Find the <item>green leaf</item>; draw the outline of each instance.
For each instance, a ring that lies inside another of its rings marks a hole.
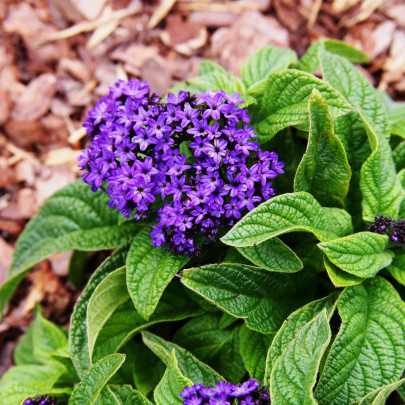
[[[389,120],[392,134],[405,138],[405,102],[397,102],[393,101],[387,93],[382,91],[378,91],[378,95],[385,106],[387,110]]]
[[[240,337],[241,341],[240,346],[240,350],[245,366],[251,377],[259,381],[263,381],[266,363],[266,356],[269,348],[274,337],[272,334],[264,334],[256,332],[243,325],[240,330]]]
[[[109,385],[108,387],[117,398],[119,402],[119,404],[124,405],[153,405],[150,401],[138,391],[133,389],[131,386],[127,385],[118,386],[114,385]]]
[[[129,300],[130,297],[126,288],[126,268],[122,267],[112,272],[103,279],[93,292],[88,304],[86,321],[87,325],[87,336],[90,358],[91,358],[96,340],[99,333],[108,319],[119,306]]]
[[[392,261],[393,255],[391,251],[385,250],[388,243],[388,236],[369,232],[361,232],[341,238],[319,244],[318,246],[326,255],[330,261],[341,269],[358,277],[373,277],[382,269],[388,266]]]
[[[328,82],[348,100],[352,106],[356,108],[375,128],[377,134],[380,139],[386,139],[389,134],[389,126],[387,114],[385,108],[373,87],[361,73],[359,70],[343,57],[320,50],[319,55],[324,79]],[[371,146],[374,151],[375,147],[370,139]]]
[[[403,342],[403,337],[405,333],[405,304],[389,282],[379,277],[375,277],[366,281],[360,285],[346,288],[340,296],[338,303],[339,312],[342,319],[342,326],[331,348],[321,377],[316,390],[316,397],[320,405],[333,405],[358,401],[366,395],[376,389],[396,381],[401,377],[405,364],[405,348]]]
[[[360,401],[350,404],[353,405],[385,405],[387,400],[391,393],[400,387],[405,381],[405,378],[395,382],[391,384],[387,385],[372,392],[367,395]]]
[[[22,365],[35,364],[40,365],[41,361],[37,359],[34,355],[33,336],[33,324],[32,322],[22,337],[18,342],[15,347],[13,355],[14,361],[16,365]]]
[[[217,63],[210,60],[202,60],[199,67],[198,76],[202,76],[213,73],[220,73],[226,75],[231,75],[227,70]]]
[[[74,389],[69,401],[69,405],[82,405],[84,404],[89,405],[94,404],[100,394],[101,391],[110,378],[115,374],[125,360],[125,356],[122,354],[112,354],[100,360],[89,369],[80,382]]]
[[[194,318],[177,331],[173,339],[174,341],[195,355],[200,360],[205,362],[223,375],[227,381],[237,382],[243,377],[246,372],[240,350],[241,350],[239,332],[239,326],[222,329],[220,324],[222,317],[218,314],[207,314],[200,317]],[[220,381],[217,377],[216,382]],[[194,380],[190,375],[190,379]]]
[[[314,398],[312,390],[315,384],[319,366],[322,356],[328,345],[331,336],[326,309],[325,309],[303,327],[280,355],[275,363],[271,373],[271,389],[270,393],[272,404],[276,405],[317,404]]]
[[[173,284],[173,281],[165,291],[160,301],[156,310],[148,321],[141,317],[136,311],[131,300],[121,305],[111,316],[106,322],[100,332],[94,348],[93,357],[94,361],[117,351],[134,335],[144,329],[150,326],[161,322],[176,321],[199,315],[203,312],[187,295],[180,283]]]
[[[245,91],[244,85],[240,79],[228,72],[213,71],[209,73],[186,80],[192,85],[197,86],[204,91],[210,89],[214,90],[218,90],[222,89],[229,94],[232,94],[237,92],[244,93]]]
[[[109,274],[118,268],[122,267],[125,263],[126,256],[128,251],[128,247],[123,247],[114,252],[112,256],[106,259],[93,274],[89,280],[86,287],[83,291],[75,305],[70,324],[69,335],[69,348],[72,358],[73,363],[80,377],[91,367],[91,363],[87,337],[87,310],[89,301],[93,293],[101,281]]]
[[[136,235],[131,245],[127,258],[127,274],[126,278],[129,293],[139,314],[148,320],[156,308],[164,290],[179,270],[189,261],[189,257],[181,255],[173,255],[170,251],[166,250],[162,247],[156,248],[153,247],[150,236],[150,227],[148,226]]]
[[[330,52],[344,57],[353,63],[368,63],[370,60],[368,56],[363,52],[353,47],[346,43],[337,40],[329,39],[316,42],[309,47],[306,52],[297,65],[297,69],[310,73],[315,73],[319,68],[318,50],[324,49]]]
[[[277,361],[297,335],[301,329],[326,308],[328,318],[330,319],[335,309],[338,293],[334,293],[319,300],[311,302],[291,314],[285,321],[277,333],[267,354],[264,381],[264,385],[270,386],[270,381],[271,373]]]
[[[119,212],[108,207],[109,196],[105,193],[100,191],[96,193],[91,191],[91,187],[80,179],[58,191],[48,199],[39,211],[30,221],[18,240],[9,272],[7,282],[0,290],[1,304],[10,297],[21,278],[22,274],[35,264],[55,253],[75,249],[85,251],[105,249],[110,249],[122,245],[131,238],[139,226],[133,220],[118,226]]]
[[[166,371],[162,379],[156,388],[154,394],[154,398],[157,405],[179,405],[183,404],[183,399],[179,395],[183,390],[187,386],[191,387],[193,383],[190,379],[186,378],[181,372],[178,366],[177,359],[175,354],[175,350],[172,351],[169,362]]]
[[[85,283],[85,275],[88,262],[88,252],[78,250],[74,250],[70,260],[68,276],[69,280],[73,285],[78,290],[82,289]]]
[[[344,287],[351,286],[359,284],[364,281],[364,278],[353,275],[340,269],[336,266],[328,259],[326,255],[324,255],[324,264],[328,275],[335,287]]]
[[[275,237],[256,245],[244,247],[239,247],[238,250],[241,254],[257,266],[275,272],[290,273],[302,270],[303,266],[302,262],[297,256],[292,249],[291,249],[278,238]]]
[[[402,248],[395,250],[395,256],[391,264],[387,268],[392,277],[400,284],[405,286],[405,253],[404,253]]]
[[[324,241],[334,239],[351,233],[352,231],[350,215],[342,210],[329,208],[322,208],[311,194],[304,192],[296,192],[298,193],[285,194],[274,197],[260,205],[241,219],[220,241],[228,245],[242,247],[255,245],[281,234],[297,231],[303,231],[312,232],[319,240]]]
[[[223,380],[223,377],[206,364],[201,361],[191,353],[185,349],[173,343],[163,339],[144,330],[142,334],[143,341],[148,348],[168,366],[170,363],[171,352],[175,351],[176,358],[178,363],[178,367],[185,377],[189,378],[193,383],[197,383],[201,382],[205,385],[215,386],[216,382]]]
[[[307,122],[309,118],[308,113],[308,100],[314,88],[318,89],[327,102],[333,117],[341,116],[349,112],[352,108],[344,98],[333,88],[325,82],[309,74],[297,70],[289,69],[275,72],[269,75],[267,82],[260,113],[261,120],[256,127],[258,134],[258,139],[260,143],[268,142],[277,132],[286,127]]]
[[[291,275],[287,274],[273,273],[263,269],[239,264],[218,264],[184,270],[182,281],[187,287],[201,295],[235,317],[244,318],[248,327],[254,330],[264,333],[275,333],[289,313],[299,306],[306,302],[311,295],[315,286],[312,273],[302,272]]]
[[[390,147],[386,141],[382,141],[377,148],[362,166],[361,171],[360,186],[363,196],[362,206],[363,210],[363,220],[372,222],[375,216],[379,215],[397,217],[399,212],[400,205],[405,196],[405,192],[402,186],[399,178],[396,174],[395,168]]]
[[[256,95],[260,96],[266,85],[266,81],[271,73],[287,68],[292,64],[296,63],[297,57],[295,51],[287,48],[279,48],[271,46],[264,46],[254,53],[243,66],[241,72],[241,77],[243,82],[248,90],[248,94]]]
[[[329,112],[328,106],[318,91],[314,88],[309,102],[310,130],[306,153],[303,157],[296,173],[294,184],[295,191],[303,191],[310,192],[321,205],[332,206],[342,206],[343,200],[348,191],[351,176],[351,172],[343,146],[340,140],[334,133],[332,117]]]

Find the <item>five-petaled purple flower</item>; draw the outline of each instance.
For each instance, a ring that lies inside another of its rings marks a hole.
[[[235,399],[238,399],[241,405],[266,405],[270,404],[269,390],[265,387],[259,388],[261,384],[254,379],[250,379],[242,384],[235,385],[224,381],[217,382],[215,387],[205,386],[201,383],[196,384],[191,387],[185,387],[183,391],[178,395],[184,400],[183,404],[188,405],[201,405],[205,404],[212,405],[229,405],[233,404]]]
[[[283,162],[279,162],[277,153],[260,150],[259,144],[255,140],[254,128],[248,126],[250,119],[247,111],[237,106],[243,103],[238,94],[229,95],[221,90],[215,92],[211,90],[195,96],[181,90],[178,95],[169,94],[165,103],[155,94],[150,94],[148,83],[135,80],[127,82],[119,81],[89,112],[84,126],[92,138],[91,143],[79,158],[79,167],[84,170],[83,180],[92,186],[92,190],[105,189],[110,197],[109,207],[115,207],[127,218],[139,218],[154,214],[157,224],[151,233],[152,241],[155,247],[165,245],[176,253],[199,254],[202,243],[215,240],[221,227],[232,226],[246,212],[275,194],[270,180],[283,172]]]

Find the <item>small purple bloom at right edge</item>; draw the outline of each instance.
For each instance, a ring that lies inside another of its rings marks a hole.
[[[169,93],[167,102],[162,102],[156,94],[151,94],[147,82],[132,80],[128,82],[119,81],[89,112],[84,125],[92,138],[90,145],[79,158],[79,167],[86,171],[82,179],[92,186],[93,191],[105,188],[110,198],[110,208],[116,207],[127,218],[155,218],[156,225],[152,226],[151,238],[155,247],[163,245],[174,252],[192,255],[200,255],[202,244],[214,241],[220,228],[233,226],[242,216],[260,203],[269,199],[275,194],[271,180],[283,171],[284,163],[279,161],[276,153],[262,150],[255,140],[254,128],[248,126],[250,119],[246,109],[237,107],[243,103],[238,94],[229,95],[223,91],[209,91],[195,96],[181,90],[177,96]]]
[[[255,379],[251,379],[241,384],[236,385],[224,381],[218,382],[215,387],[205,386],[201,383],[196,384],[191,387],[185,387],[180,396],[184,400],[183,405],[201,405],[205,404],[212,405],[229,405],[234,404],[235,399],[238,399],[240,405],[269,405],[270,403],[269,390],[265,387],[260,387],[261,383],[256,381]]]
[[[388,235],[391,241],[398,244],[403,247],[405,247],[405,220],[394,220],[389,217],[380,216],[376,216],[375,221],[368,226],[367,230],[371,232]]]

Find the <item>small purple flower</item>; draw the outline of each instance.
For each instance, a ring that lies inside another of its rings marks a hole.
[[[51,397],[47,395],[41,396],[37,395],[37,397],[35,398],[26,399],[23,405],[56,405],[59,403],[57,398],[55,397]]]

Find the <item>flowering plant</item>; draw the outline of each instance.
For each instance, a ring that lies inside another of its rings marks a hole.
[[[68,332],[44,318],[37,307],[34,320],[15,350],[15,366],[0,379],[1,402],[7,405],[43,403],[96,404],[218,405],[311,404],[383,404],[394,391],[405,398],[401,380],[405,367],[405,307],[404,298],[405,272],[405,131],[404,104],[396,103],[372,87],[352,63],[368,62],[364,54],[340,42],[327,40],[314,44],[299,61],[293,50],[264,47],[249,58],[238,79],[213,62],[202,62],[199,76],[177,85],[163,100],[151,93],[147,83],[137,80],[116,83],[88,114],[85,124],[90,139],[80,158],[82,178],[59,191],[47,201],[20,236],[8,277],[0,290],[1,310],[31,266],[56,252],[74,250],[70,278],[75,282],[87,266],[77,264],[85,251],[115,249],[90,277],[76,304]],[[321,69],[322,80],[313,74]]]

